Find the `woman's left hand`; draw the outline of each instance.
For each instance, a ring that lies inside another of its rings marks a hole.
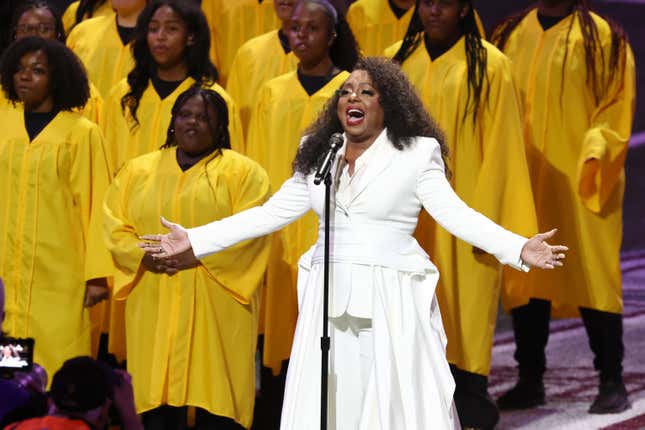
[[[546,241],[554,236],[558,229],[554,229],[548,232],[537,234],[527,241],[523,247],[521,253],[521,257],[522,261],[530,266],[545,269],[552,269],[563,266],[563,261],[565,257],[565,252],[568,251],[568,247],[561,245],[550,246]]]

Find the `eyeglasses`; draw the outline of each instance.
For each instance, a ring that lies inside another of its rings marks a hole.
[[[55,25],[51,24],[43,23],[39,23],[34,25],[28,24],[21,24],[17,25],[15,31],[16,35],[22,35],[37,34],[43,36],[52,33],[55,29]]]

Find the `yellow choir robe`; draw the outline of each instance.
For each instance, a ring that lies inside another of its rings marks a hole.
[[[506,228],[525,236],[536,234],[537,224],[524,145],[519,99],[512,77],[510,61],[497,49],[486,41],[482,41],[487,53],[487,69],[488,81],[484,85],[479,111],[473,119],[472,110],[464,117],[468,95],[468,73],[464,36],[451,49],[433,61],[428,54],[423,41],[401,67],[418,91],[426,108],[444,132],[450,153],[448,165],[453,174],[451,183],[456,192],[467,204]],[[492,256],[474,252],[473,247],[437,226],[425,215],[420,220],[416,235],[429,253],[442,274],[436,291],[448,340],[447,351],[448,361],[469,372],[487,375],[490,369],[490,357],[497,314],[501,281],[525,275],[512,269],[504,271]],[[399,49],[399,44],[387,51],[392,55]]]
[[[183,270],[172,276],[147,271],[142,265],[143,251],[137,246],[141,234],[160,231],[159,219],[161,215],[188,227],[202,225],[263,203],[269,195],[269,182],[265,171],[255,162],[231,150],[224,150],[220,156],[212,153],[184,172],[177,164],[175,148],[167,148],[130,160],[121,170],[107,192],[104,205],[105,237],[116,264],[114,299],[125,301],[128,354],[128,371],[132,374],[136,406],[139,413],[167,404],[174,406],[193,405],[215,414],[229,417],[247,428],[251,426],[255,393],[255,352],[257,337],[257,287],[262,283],[269,251],[267,237],[242,242],[226,250],[202,259],[197,267]]]
[[[126,161],[159,148],[165,143],[171,116],[171,109],[178,96],[195,84],[195,80],[189,77],[184,80],[172,93],[162,100],[150,82],[141,97],[137,113],[140,122],[137,127],[127,110],[125,114],[121,108],[121,98],[130,90],[126,79],[121,80],[111,91],[105,102],[105,107],[101,116],[101,126],[106,138],[106,150],[112,173],[115,174]],[[223,88],[217,84],[213,84],[210,88],[220,94],[227,103],[229,112],[229,132],[233,149],[243,153],[244,146],[243,135],[237,107],[233,100]]]
[[[4,200],[0,214],[0,277],[4,280],[6,291],[6,317],[2,328],[12,336],[36,338],[34,360],[45,368],[49,375],[53,375],[67,358],[91,354],[90,341],[91,325],[89,311],[83,307],[86,280],[110,276],[113,270],[111,260],[102,238],[101,209],[103,197],[110,179],[101,132],[98,126],[77,113],[61,112],[30,142],[25,126],[22,107],[4,108],[0,120],[0,188]]]
[[[273,30],[248,41],[239,49],[233,61],[226,87],[227,91],[236,102],[240,111],[240,115],[245,136],[247,136],[251,113],[259,90],[262,84],[270,79],[296,69],[298,62],[297,58],[291,51],[286,55],[279,39],[278,30]]]
[[[75,111],[80,113],[88,119],[97,124],[99,123],[100,114],[103,103],[103,99],[99,93],[98,89],[90,82],[89,86],[90,90],[90,95],[86,105],[81,109],[75,109]],[[6,108],[11,109],[13,108],[12,102],[5,97],[4,91],[0,91],[0,109]],[[19,104],[15,105],[19,107]]]
[[[67,45],[81,60],[85,66],[89,79],[97,88],[103,98],[107,97],[111,88],[126,76],[134,66],[134,62],[129,45],[123,45],[117,30],[116,15],[112,14],[89,19],[82,22],[73,28],[66,41]]]
[[[201,7],[208,21],[211,31],[211,59],[217,67],[220,77],[219,81],[222,85],[226,84],[231,66],[238,49],[249,39],[280,27],[281,23],[276,14],[272,0],[264,0],[260,3],[256,0],[203,0]]]
[[[76,23],[76,13],[78,9],[80,1],[77,0],[71,3],[67,8],[62,16],[62,20],[65,33],[68,35]],[[85,15],[84,19],[96,17],[109,15],[114,13],[113,8],[112,10],[111,0],[106,0],[103,4],[96,9],[91,17]]]
[[[504,294],[504,304],[508,309],[523,305],[532,297],[552,300],[554,316],[569,317],[578,315],[578,306],[616,313],[623,310],[619,258],[622,233],[622,204],[625,180],[624,165],[632,124],[635,99],[635,69],[633,55],[628,45],[615,68],[609,66],[611,35],[608,22],[593,14],[604,53],[605,67],[597,67],[601,77],[616,76],[600,100],[596,101],[592,90],[586,83],[585,54],[579,20],[575,18],[567,46],[565,42],[573,14],[544,32],[534,9],[520,23],[512,33],[504,50],[510,59],[523,102],[527,152],[540,231],[558,227],[559,231],[554,240],[570,247],[563,269],[552,271],[531,271],[523,282],[507,285]],[[594,163],[584,163],[588,159],[594,159]],[[564,64],[565,51],[568,55]]]
[[[390,6],[388,0],[359,0],[351,4],[347,13],[347,20],[364,56],[380,56],[386,48],[404,37],[411,19],[414,7],[411,7],[401,18],[397,18]]]
[[[295,157],[303,131],[315,120],[327,101],[349,76],[344,70],[313,95],[309,96],[298,80],[296,70],[267,81],[260,90],[251,120],[247,150],[247,154],[266,169],[271,182],[276,189],[292,175],[291,163]],[[276,374],[280,372],[282,361],[289,358],[297,316],[297,293],[296,284],[299,258],[317,241],[318,221],[313,211],[309,211],[305,216],[274,234],[262,306],[261,326],[264,332],[264,352],[263,363]]]

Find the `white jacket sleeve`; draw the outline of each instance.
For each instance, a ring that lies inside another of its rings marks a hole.
[[[529,267],[523,263],[520,256],[522,248],[528,239],[507,230],[498,225],[483,215],[467,206],[455,193],[445,176],[444,165],[439,145],[436,140],[431,139],[430,144],[432,150],[421,167],[417,181],[417,194],[424,207],[428,212],[442,227],[455,236],[493,255],[502,263],[519,270],[528,271]]]
[[[276,193],[264,204],[238,213],[229,217],[198,227],[187,229],[188,236],[194,253],[197,258],[201,258],[229,247],[239,242],[268,234],[278,230],[298,219],[311,209],[310,199],[306,179],[302,174],[295,174],[292,178],[288,179]]]

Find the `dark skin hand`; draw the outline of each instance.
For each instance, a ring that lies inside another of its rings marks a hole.
[[[110,296],[110,292],[108,287],[106,278],[96,278],[86,282],[86,288],[84,302],[84,307],[90,308],[94,306],[102,301],[107,300]]]
[[[165,273],[169,275],[175,275],[178,271],[196,267],[200,264],[198,259],[193,255],[192,248],[177,255],[165,258],[155,257],[149,254],[145,254],[142,260],[142,263],[147,270],[156,273]]]

